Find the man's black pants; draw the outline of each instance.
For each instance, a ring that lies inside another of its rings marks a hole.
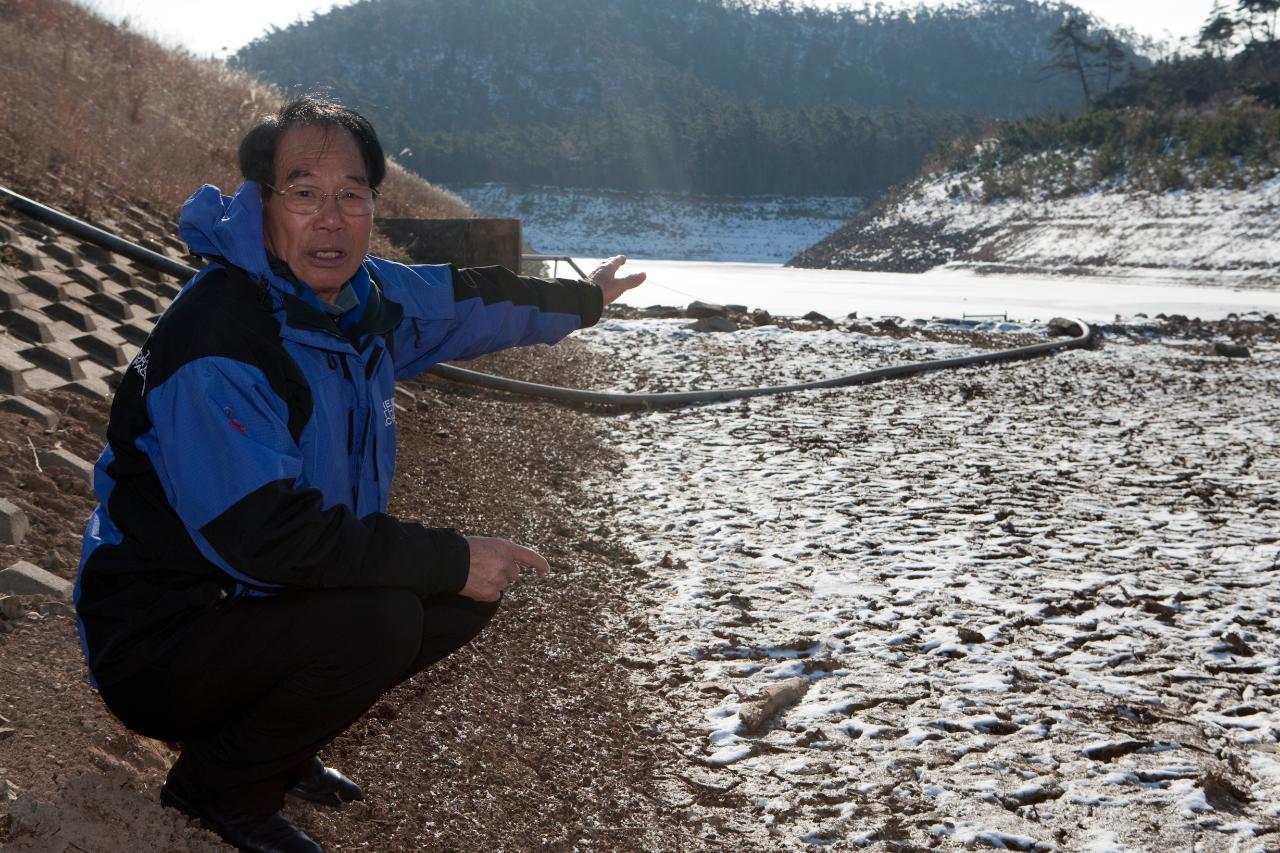
[[[269,814],[280,809],[286,791],[298,781],[314,755],[376,703],[386,691],[471,641],[491,619],[499,605],[446,595],[424,601],[407,590],[381,588],[298,591],[275,597],[239,599],[204,612],[182,628],[183,637],[172,653],[139,675],[100,688],[105,703],[126,726],[148,737],[182,743],[181,755],[170,772],[168,781],[180,795],[211,804],[227,813]]]

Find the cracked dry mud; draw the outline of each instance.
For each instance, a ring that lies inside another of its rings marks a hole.
[[[1270,850],[1280,848],[1280,714],[1277,709],[1280,608],[1280,353],[1274,320],[1250,341],[1252,360],[1213,357],[1211,336],[1186,339],[1177,325],[1109,328],[1100,349],[863,387],[644,414],[619,422],[614,439],[628,465],[597,488],[609,497],[597,510],[643,559],[628,657],[634,683],[667,699],[670,722],[704,802],[717,805],[716,823],[701,828],[728,848],[1120,850]],[[619,356],[622,385],[686,388],[693,366],[723,383],[812,379],[966,348],[909,337],[899,341],[847,331],[789,333],[767,328],[717,336],[693,336],[676,321],[609,322],[588,339]]]

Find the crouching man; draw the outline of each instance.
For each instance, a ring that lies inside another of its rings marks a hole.
[[[391,688],[471,641],[494,615],[503,591],[525,566],[546,573],[544,557],[520,544],[402,521],[386,514],[396,452],[393,383],[442,362],[532,343],[550,343],[598,320],[602,308],[645,277],[615,275],[625,258],[608,261],[587,282],[526,278],[497,267],[406,266],[366,255],[385,162],[375,131],[360,114],[335,103],[303,97],[249,130],[238,151],[244,183],[232,198],[206,184],[183,207],[179,234],[209,265],[186,284],[131,364],[115,395],[105,449],[94,472],[98,507],[88,522],[75,595],[81,637],[92,678],[107,706],[126,726],[148,737],[182,744],[160,796],[163,804],[196,819],[244,851],[319,851],[320,847],[279,813],[286,794],[332,805],[363,798],[358,786],[316,756]]]

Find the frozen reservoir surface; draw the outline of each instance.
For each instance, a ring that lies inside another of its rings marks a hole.
[[[648,283],[624,296],[621,302],[640,307],[656,304],[683,305],[695,299],[722,304],[740,304],[786,316],[799,316],[815,310],[837,320],[854,311],[860,316],[960,317],[964,314],[1007,314],[1011,320],[1032,320],[1068,315],[1090,321],[1112,321],[1118,316],[1178,314],[1205,319],[1222,319],[1233,313],[1280,313],[1280,291],[1245,287],[1230,274],[1169,271],[1134,272],[1121,277],[983,274],[970,268],[941,268],[920,275],[788,268],[779,264],[648,259],[632,258],[626,270],[648,272]],[[600,258],[582,258],[577,263],[588,272]],[[563,264],[559,274],[568,274]]]

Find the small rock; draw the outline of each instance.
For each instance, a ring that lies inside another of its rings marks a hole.
[[[1058,337],[1063,336],[1077,337],[1083,334],[1083,330],[1077,322],[1066,318],[1056,317],[1047,322],[1047,328],[1050,336]]]
[[[967,627],[962,626],[956,631],[961,642],[968,643],[984,643],[986,639],[984,635]]]
[[[1230,780],[1224,773],[1216,772],[1210,772],[1205,775],[1201,782],[1206,800],[1211,807],[1221,811],[1237,811],[1253,800],[1251,796]]]
[[[709,316],[700,318],[696,322],[684,327],[691,330],[701,332],[728,332],[737,331],[738,327],[734,321],[726,317],[720,316]]]
[[[708,318],[713,317],[724,317],[728,315],[728,310],[725,306],[711,303],[707,303],[700,301],[694,301],[687,306],[685,310],[685,316],[692,319]]]
[[[807,692],[811,683],[805,678],[793,678],[763,689],[758,697],[745,703],[739,713],[743,730],[748,733],[755,733],[778,712],[798,702]]]
[[[1098,743],[1085,747],[1082,751],[1086,758],[1097,761],[1108,762],[1115,758],[1130,754],[1151,745],[1149,741],[1126,740],[1126,741]]]
[[[1246,346],[1223,342],[1214,342],[1214,354],[1230,358],[1251,358],[1251,352]]]
[[[830,318],[816,311],[810,311],[803,316],[803,319],[825,326],[831,326],[835,324]]]
[[[758,308],[752,311],[750,317],[753,325],[757,326],[771,325],[774,321],[772,316],[767,310]]]
[[[1238,633],[1230,632],[1221,637],[1221,643],[1213,649],[1214,651],[1225,652],[1244,657],[1251,657],[1256,654],[1255,650],[1250,647]]]

